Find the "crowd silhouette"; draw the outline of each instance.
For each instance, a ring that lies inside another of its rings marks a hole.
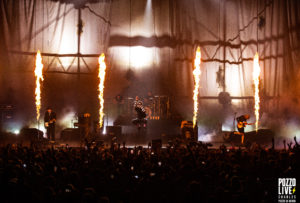
[[[145,148],[141,147],[129,148],[119,144],[113,144],[109,147],[101,146],[78,148],[71,148],[67,147],[59,148],[37,149],[33,147],[10,145],[0,148],[0,193],[1,202],[97,202],[240,202],[268,202],[277,200],[278,178],[287,177],[295,177],[299,171],[299,145],[295,138],[295,142],[290,144],[288,149],[275,150],[273,145],[270,149],[263,148],[258,145],[253,145],[246,149],[234,148],[228,148],[223,145],[216,149],[211,148],[209,144],[199,142],[183,143],[177,140],[170,144],[165,148]]]

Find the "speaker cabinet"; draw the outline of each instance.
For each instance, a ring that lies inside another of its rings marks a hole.
[[[22,128],[20,132],[20,136],[21,140],[28,141],[36,141],[43,138],[43,134],[44,134],[42,131],[35,128]]]
[[[110,136],[121,136],[122,132],[122,127],[120,126],[106,126],[106,134]]]
[[[80,139],[80,132],[79,128],[67,128],[61,131],[61,138],[59,138],[63,141],[79,141]]]

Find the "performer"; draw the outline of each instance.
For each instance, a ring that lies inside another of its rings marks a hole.
[[[136,96],[135,99],[134,104],[134,108],[137,106],[142,106],[143,104],[142,100],[138,97],[140,96]]]
[[[247,120],[251,117],[247,114],[243,115],[242,115],[237,118],[236,117],[237,122],[237,126],[239,134],[241,135],[241,144],[245,143],[244,142],[244,129],[246,126],[247,125],[251,125],[254,123],[247,123]]]
[[[52,108],[50,107],[48,107],[46,112],[45,113],[44,120],[44,124],[47,131],[47,138],[52,141],[55,141],[55,129],[56,117],[56,113],[52,111]]]
[[[137,114],[137,118],[132,120],[133,124],[134,124],[138,126],[139,129],[142,125],[145,127],[146,127],[146,123],[147,123],[146,119],[145,119],[147,115],[145,110],[143,106],[143,102],[140,100],[138,96],[137,95],[134,103],[134,110],[135,110]]]

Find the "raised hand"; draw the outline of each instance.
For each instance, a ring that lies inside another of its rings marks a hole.
[[[296,136],[294,136],[295,145],[298,146],[300,145],[297,143]]]

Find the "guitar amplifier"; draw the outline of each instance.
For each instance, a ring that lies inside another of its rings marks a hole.
[[[36,128],[23,128],[22,130],[21,128],[20,135],[20,139],[25,140],[32,141],[36,141],[43,138],[43,134],[45,134],[40,130]]]
[[[197,124],[194,129],[193,126],[193,122],[191,121],[182,121],[181,124],[181,133],[183,138],[196,141],[198,140],[198,129]]]
[[[61,135],[60,139],[63,141],[79,141],[81,140],[80,133],[79,129],[77,128],[67,128],[61,131]]]

